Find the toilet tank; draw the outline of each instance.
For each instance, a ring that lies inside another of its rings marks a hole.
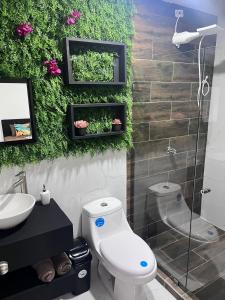
[[[123,210],[121,201],[119,199],[112,197],[102,198],[91,202],[83,206],[82,213],[82,236],[87,239],[89,243],[92,248],[98,251],[101,240],[112,235],[122,231],[127,230],[131,231],[124,212]]]
[[[182,201],[183,197],[180,185],[175,183],[169,182],[160,182],[162,183],[155,184],[148,188],[147,206],[147,210],[150,215],[151,218],[156,221],[166,219],[171,212],[172,211],[173,212],[175,207],[177,207],[177,203],[181,201]]]

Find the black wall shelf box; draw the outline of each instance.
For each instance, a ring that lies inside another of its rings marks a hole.
[[[126,105],[121,103],[98,103],[96,104],[80,104],[70,105],[68,108],[68,123],[69,135],[72,140],[92,139],[93,138],[112,136],[118,136],[124,133],[126,129]],[[93,134],[87,134],[83,136],[80,136],[76,135],[76,132],[74,124],[75,121],[79,120],[79,111],[83,111],[88,109],[91,110],[95,110],[102,109],[107,110],[113,112],[114,118],[116,118],[120,119],[122,123],[122,127],[121,131],[111,131]]]
[[[73,85],[103,85],[118,86],[126,84],[126,48],[125,44],[120,43],[116,42],[103,41],[93,40],[74,38],[65,38],[64,45],[64,80],[66,84]],[[114,60],[114,81],[104,82],[106,81],[74,81],[73,74],[71,56],[77,53],[80,49],[85,50],[93,50],[99,52],[103,52],[101,51],[112,53],[116,53],[117,55]]]

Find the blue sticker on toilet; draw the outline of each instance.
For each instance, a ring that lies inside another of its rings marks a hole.
[[[142,267],[147,267],[148,265],[149,264],[145,261],[141,261],[140,264]]]
[[[104,218],[100,218],[96,219],[95,223],[97,227],[101,227],[104,226],[105,222]]]

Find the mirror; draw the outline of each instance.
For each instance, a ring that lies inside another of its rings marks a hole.
[[[23,143],[28,143],[36,141],[36,136],[33,115],[32,90],[31,85],[31,80],[27,79],[15,80],[17,79],[0,79],[0,143],[8,144]]]

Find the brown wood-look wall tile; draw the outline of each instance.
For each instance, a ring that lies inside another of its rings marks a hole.
[[[149,123],[141,123],[137,124],[133,124],[133,140],[134,142],[138,142],[149,141],[149,137],[150,133],[149,128]]]
[[[188,130],[189,120],[172,120],[170,121],[151,122],[150,125],[150,140],[153,140],[167,138],[179,136],[183,136],[188,134]]]
[[[167,82],[172,80],[173,68],[173,64],[170,62],[164,62],[147,60],[139,59],[134,59],[133,62],[133,73],[134,81],[165,81]]]
[[[133,181],[134,187],[134,196],[146,195],[147,191],[148,193],[148,188],[152,185],[162,182],[166,182],[168,179],[168,173],[162,173],[164,174],[160,174],[144,178],[141,178]]]
[[[137,82],[133,84],[133,101],[136,102],[150,102],[150,82]]]
[[[198,80],[198,66],[197,64],[179,63],[174,63],[174,74],[173,79],[174,81],[187,82],[197,82]]]
[[[128,180],[141,178],[143,177],[147,177],[149,175],[148,172],[149,168],[148,167],[148,160],[144,160],[144,161],[133,162],[133,163],[128,164],[127,171],[128,176]]]
[[[171,82],[167,83],[157,82],[152,82],[151,91],[151,100],[152,102],[163,101],[174,101],[189,100],[191,95],[191,83],[183,83]]]
[[[177,152],[181,152],[195,150],[196,148],[197,139],[196,135],[184,135],[186,136],[177,137],[179,136],[170,139],[170,143],[171,147],[175,148]]]
[[[143,14],[138,13],[134,16],[135,32],[138,33],[144,33],[148,35],[150,39],[156,38],[165,40],[165,39],[169,41],[171,38],[174,32],[174,21],[173,19],[168,17],[160,18],[158,15],[152,14],[148,16]]]
[[[169,145],[169,139],[165,139],[161,140],[147,142],[139,143],[134,143],[133,155],[133,159],[136,160],[140,160],[147,159],[155,157],[159,157],[167,155],[167,149]]]
[[[134,37],[133,40],[133,57],[139,59],[152,59],[153,54],[152,51],[153,44],[151,39],[148,33],[142,32],[137,32]]]
[[[173,102],[172,105],[172,110],[171,119],[176,119],[193,118],[197,118],[199,114],[199,110],[198,106],[197,101],[184,101],[180,102]]]
[[[169,172],[169,181],[180,184],[191,180],[194,178],[194,167],[190,167],[186,168],[177,170],[172,170],[174,171]]]
[[[167,102],[159,102],[155,103],[135,103],[133,106],[133,120],[136,122],[144,122],[155,121],[168,120],[170,119],[171,111],[171,103]]]
[[[197,118],[193,119],[190,119],[189,132],[189,134],[197,134],[198,130],[199,123],[199,119]],[[207,133],[208,129],[208,122],[204,122],[204,120],[200,120],[200,132],[203,133]]]
[[[187,153],[179,153],[181,154],[177,154],[172,157],[170,156],[166,156],[158,158],[150,159],[149,162],[149,174],[153,175],[156,174],[165,172],[173,170],[180,169],[186,167]]]
[[[180,62],[193,63],[194,55],[194,49],[193,45],[189,44],[184,46],[184,47],[178,49],[175,45],[172,44],[171,40],[167,41],[163,41],[160,39],[154,39],[153,44],[153,58],[154,60],[167,61]]]

